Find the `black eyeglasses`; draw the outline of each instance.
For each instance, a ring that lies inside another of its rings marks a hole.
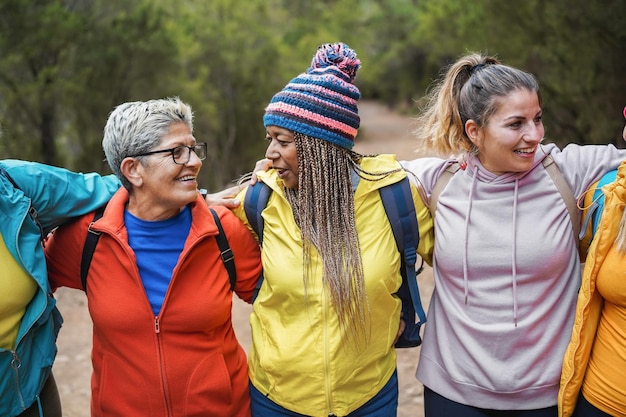
[[[151,155],[153,154],[170,152],[175,163],[180,165],[184,165],[188,163],[191,155],[191,150],[195,153],[200,160],[206,159],[207,153],[207,145],[204,141],[193,146],[181,145],[173,148],[160,150],[151,151],[130,156],[131,157],[135,157]],[[185,149],[187,151],[185,154]]]

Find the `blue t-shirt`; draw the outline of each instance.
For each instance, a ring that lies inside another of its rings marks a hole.
[[[124,219],[128,234],[129,245],[135,253],[140,276],[148,298],[155,315],[159,314],[163,301],[171,280],[173,271],[178,262],[179,257],[182,251],[191,226],[191,210],[188,206],[177,215],[162,221],[145,221],[134,216],[126,210]]]

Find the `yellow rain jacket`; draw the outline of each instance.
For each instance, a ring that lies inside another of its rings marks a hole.
[[[393,345],[399,326],[401,302],[394,294],[400,286],[402,278],[400,272],[401,258],[378,191],[381,187],[400,181],[407,175],[401,171],[375,181],[360,179],[354,195],[356,225],[360,243],[367,296],[368,318],[367,328],[369,332],[358,347],[341,333],[335,311],[330,303],[329,290],[322,285],[322,263],[318,253],[313,249],[311,260],[315,276],[309,281],[306,297],[304,292],[301,235],[283,191],[282,183],[273,171],[259,173],[259,177],[274,190],[263,212],[264,228],[262,257],[265,280],[254,303],[251,317],[252,345],[249,354],[249,371],[252,384],[272,401],[289,410],[309,416],[347,415],[357,409],[377,394],[388,381],[396,368],[396,355]],[[433,247],[432,218],[415,187],[411,185],[420,231],[420,244],[417,252],[429,262]],[[367,172],[387,171],[400,167],[392,154],[362,159],[361,166]],[[234,212],[249,226],[242,205]],[[242,202],[246,189],[239,196]]]

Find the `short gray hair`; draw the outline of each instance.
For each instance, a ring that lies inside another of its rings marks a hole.
[[[172,98],[151,100],[143,102],[139,101],[123,103],[115,108],[110,114],[105,127],[102,143],[107,162],[112,170],[120,180],[125,188],[129,190],[132,188],[130,183],[123,175],[121,171],[121,163],[126,157],[150,151],[159,144],[173,123],[180,122],[185,122],[193,133],[193,115],[191,107],[176,97]]]

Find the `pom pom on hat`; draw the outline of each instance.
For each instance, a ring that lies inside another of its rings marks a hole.
[[[265,127],[272,125],[282,127],[298,133],[328,141],[348,149],[352,149],[360,122],[357,105],[361,95],[357,87],[353,83],[361,63],[353,50],[343,43],[321,44],[312,60],[311,65],[306,71],[290,81],[285,88],[274,96],[265,110],[264,121]]]

